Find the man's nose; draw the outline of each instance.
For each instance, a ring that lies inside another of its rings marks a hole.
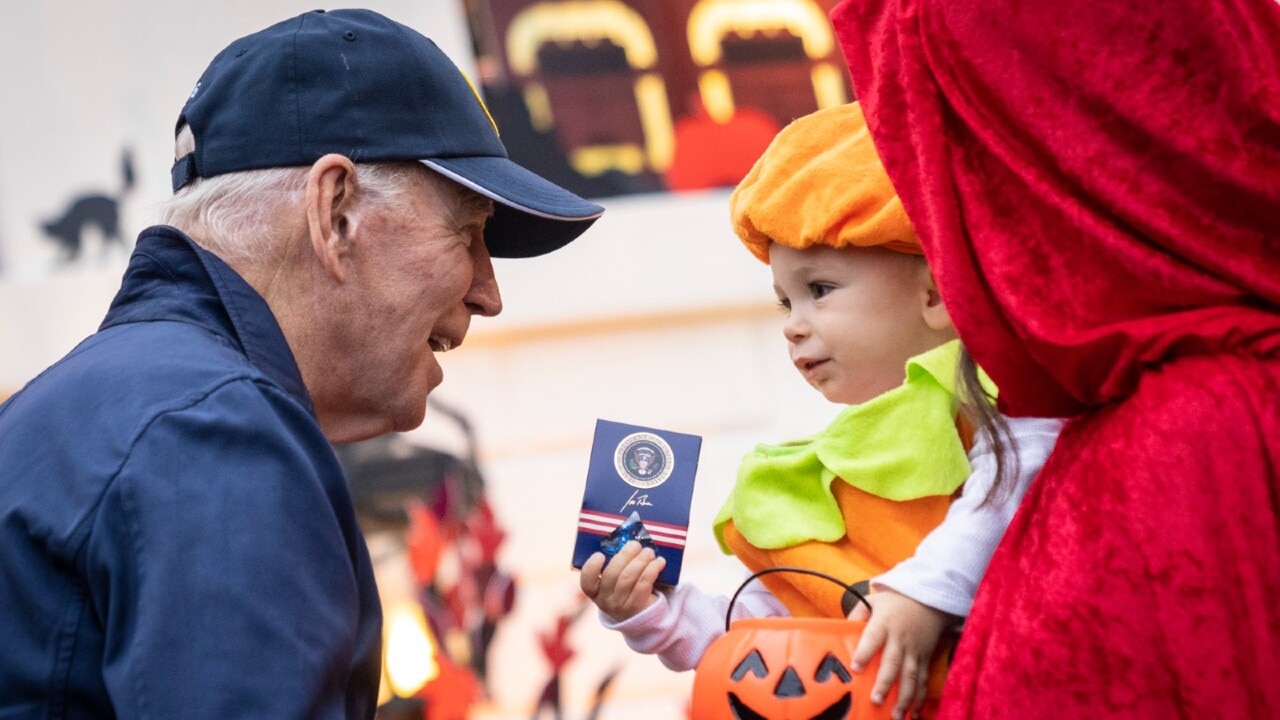
[[[473,271],[472,284],[464,300],[471,314],[489,317],[498,315],[503,308],[498,284],[489,252],[483,242],[474,242],[472,246]]]

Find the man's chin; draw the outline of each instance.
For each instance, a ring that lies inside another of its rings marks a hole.
[[[321,418],[321,428],[330,443],[339,444],[358,442],[394,432],[406,432],[418,428],[423,423],[426,413],[426,393],[417,393],[411,396],[417,398],[418,402],[407,402],[408,395],[404,395],[399,398],[400,402],[394,406],[388,405],[370,412],[355,414],[349,414],[340,419],[334,418]]]
[[[425,419],[426,413],[426,403],[424,397],[422,402],[416,405],[416,411],[408,412],[394,416],[393,425],[390,431],[395,432],[407,432],[415,429],[421,426]]]

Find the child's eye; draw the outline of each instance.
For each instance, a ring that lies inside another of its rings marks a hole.
[[[830,292],[834,288],[830,285],[825,283],[810,283],[809,288],[813,299],[820,299]]]
[[[784,298],[778,300],[777,305],[778,310],[784,314],[789,314],[791,307],[790,301]]]

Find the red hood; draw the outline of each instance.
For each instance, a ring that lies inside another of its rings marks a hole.
[[[1000,388],[1001,407],[1011,415],[1069,415],[1128,396],[1144,367],[1186,355],[1217,353],[1280,355],[1280,5],[1272,0],[1088,3],[1042,3],[1001,0],[981,4],[939,0],[844,0],[831,14],[875,141],[917,231],[960,335]]]

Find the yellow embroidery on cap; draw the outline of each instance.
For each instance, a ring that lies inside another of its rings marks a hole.
[[[465,71],[459,70],[460,73],[466,81],[474,96],[489,120],[494,130],[496,135],[501,136],[495,121],[483,100],[477,88]]]

